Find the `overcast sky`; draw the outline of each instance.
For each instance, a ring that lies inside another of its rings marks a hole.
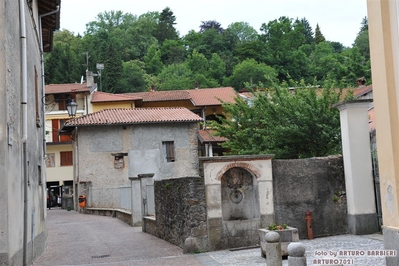
[[[321,31],[327,40],[340,42],[346,46],[352,46],[361,25],[361,21],[367,14],[367,0],[361,0],[200,0],[183,1],[179,0],[99,0],[66,0],[61,2],[61,29],[67,29],[75,33],[83,34],[86,29],[86,23],[96,20],[96,15],[105,11],[119,10],[123,12],[138,15],[151,11],[161,12],[167,5],[172,10],[176,18],[176,27],[182,36],[192,29],[198,32],[201,21],[215,20],[222,24],[223,29],[233,22],[247,22],[258,31],[262,24],[283,16],[294,18],[307,18],[314,31],[318,23]]]

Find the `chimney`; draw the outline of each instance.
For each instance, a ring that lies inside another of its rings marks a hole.
[[[86,82],[87,82],[86,86],[89,87],[93,87],[94,85],[94,79],[93,72],[87,70],[86,73]]]
[[[154,92],[155,90],[155,86],[156,85],[152,84],[150,90],[150,92]]]
[[[199,83],[197,82],[196,81],[194,87],[195,85],[195,89],[199,89]]]
[[[360,77],[362,78],[358,78],[357,81],[358,87],[362,87],[365,86],[366,82],[366,81],[365,77]]]

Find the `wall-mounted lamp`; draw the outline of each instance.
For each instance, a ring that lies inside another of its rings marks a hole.
[[[67,110],[69,117],[75,117],[76,115],[77,110],[77,106],[78,106],[76,102],[72,99],[67,105]]]

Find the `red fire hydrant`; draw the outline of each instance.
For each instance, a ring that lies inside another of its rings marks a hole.
[[[305,214],[305,218],[307,226],[307,237],[308,239],[312,239],[314,238],[313,235],[312,220],[313,222],[312,212],[309,210],[307,210]]]

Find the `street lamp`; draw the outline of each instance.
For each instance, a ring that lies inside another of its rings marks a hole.
[[[69,117],[74,117],[76,116],[77,106],[78,106],[76,102],[72,99],[67,105],[67,110]]]

